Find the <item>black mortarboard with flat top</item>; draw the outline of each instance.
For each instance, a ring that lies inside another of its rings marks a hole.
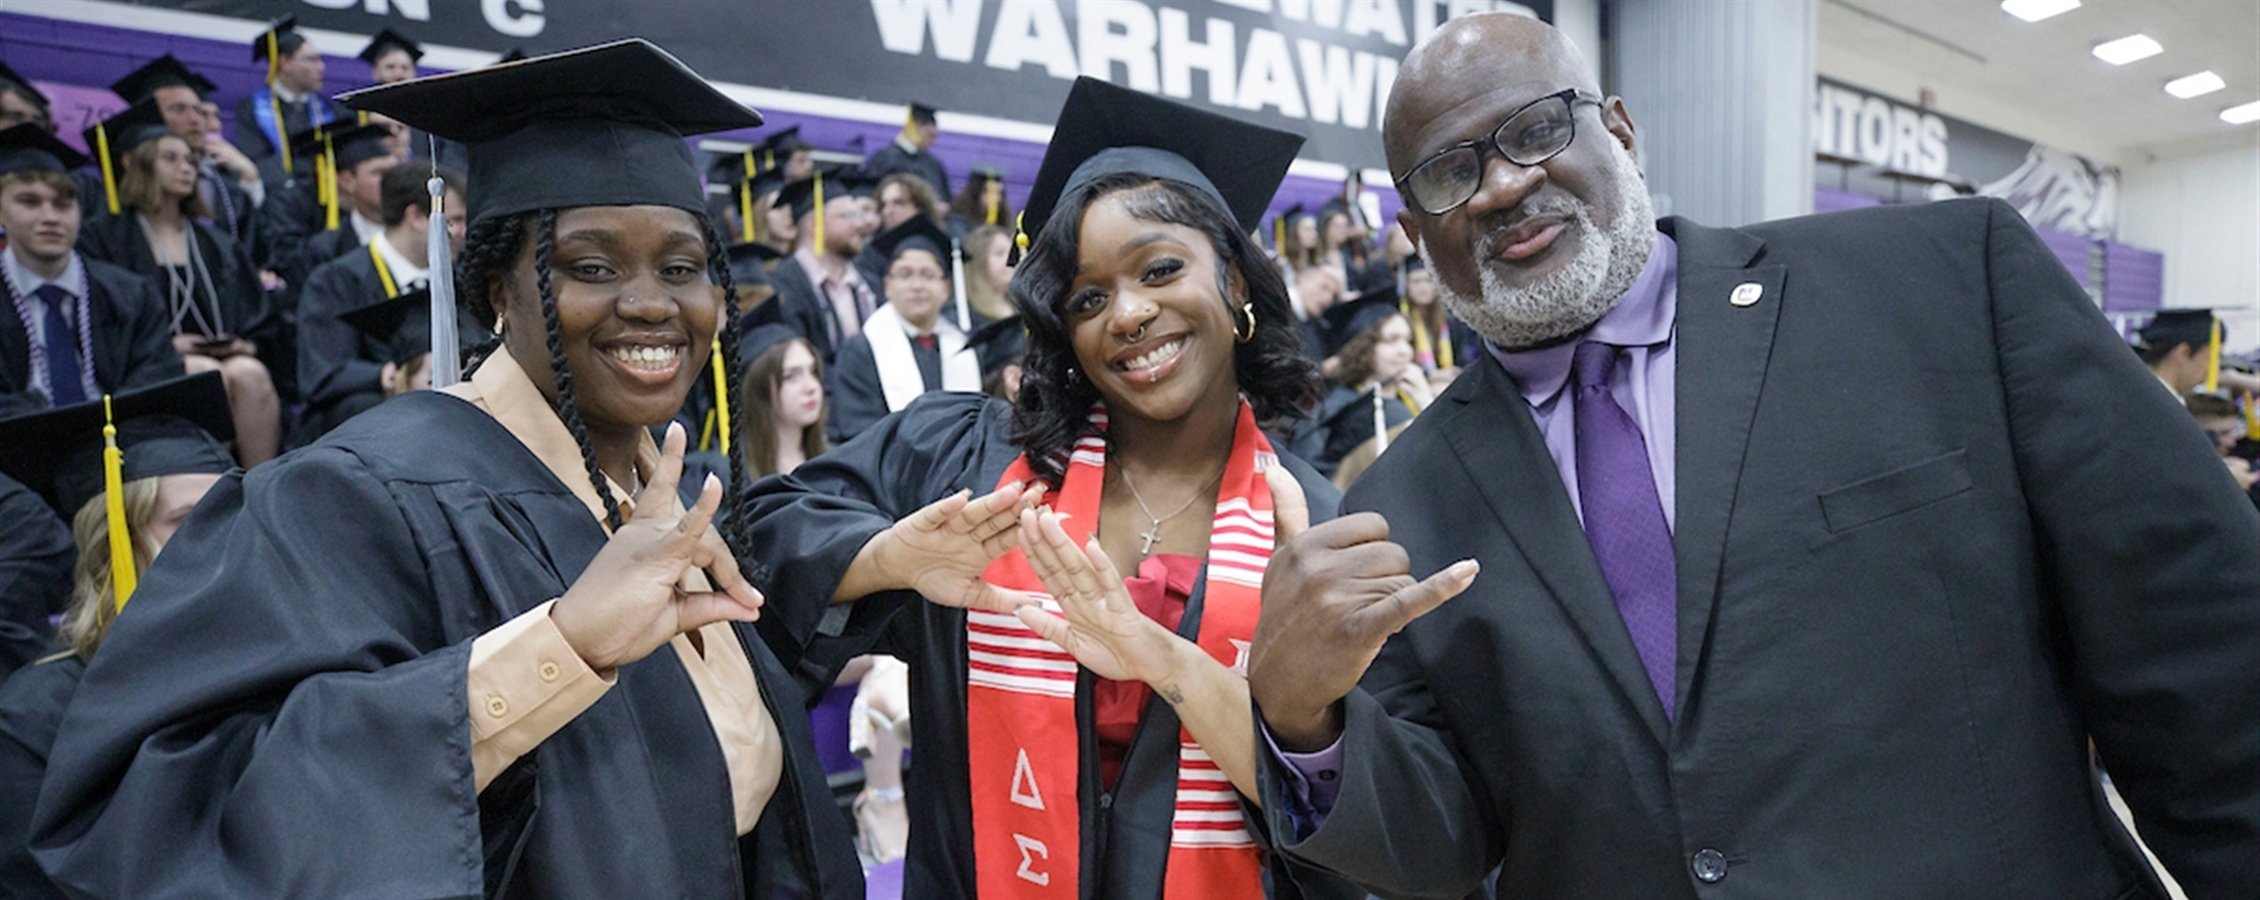
[[[415,128],[468,145],[468,182],[477,186],[468,199],[471,223],[532,210],[600,206],[664,205],[704,216],[706,208],[699,166],[684,136],[759,126],[762,116],[715,89],[674,57],[645,40],[631,39],[514,62],[357,90],[337,98],[350,108],[382,113]]]
[[[2166,350],[2181,344],[2188,344],[2202,352],[2210,348],[2216,317],[2213,309],[2169,309],[2159,311],[2151,321],[2137,332],[2137,346],[2146,349]]]
[[[730,246],[727,250],[728,264],[733,280],[743,299],[762,300],[775,293],[768,266],[776,260],[783,258],[784,253],[764,243],[750,242]]]
[[[1357,300],[1338,304],[1328,309],[1323,315],[1326,332],[1325,352],[1329,357],[1337,354],[1347,345],[1364,332],[1401,313],[1396,297],[1395,290],[1372,291]]]
[[[1103,176],[1134,173],[1184,184],[1217,201],[1238,222],[1241,234],[1251,232],[1260,225],[1263,213],[1305,140],[1302,136],[1199,109],[1085,76],[1077,78],[1059,115],[1026,206],[1021,228],[1031,239],[1043,229],[1061,200]]]
[[[914,124],[927,125],[935,124],[938,111],[936,107],[922,102],[913,102],[908,105],[908,120]]]
[[[110,411],[118,428],[118,443],[123,452],[122,476],[125,482],[167,475],[225,473],[235,462],[222,443],[234,436],[225,389],[218,372],[204,372],[113,395]],[[0,421],[0,472],[40,491],[68,522],[84,505],[105,492],[103,460],[105,412],[102,399]]]
[[[379,125],[356,125],[348,121],[314,126],[291,135],[293,151],[303,158],[310,159],[328,153],[334,154],[333,161],[339,171],[350,170],[368,160],[390,155],[391,151],[385,141],[390,135],[389,130]]]
[[[904,251],[921,250],[931,254],[940,266],[945,279],[949,278],[953,270],[952,242],[946,230],[936,225],[926,216],[915,215],[901,224],[873,237],[869,243],[889,265]]]
[[[364,335],[387,348],[388,359],[395,364],[404,365],[431,351],[429,286],[419,286],[402,292],[396,297],[384,299],[340,314],[340,318]]]
[[[305,39],[296,32],[296,16],[287,14],[269,22],[268,27],[252,40],[253,61],[269,62],[270,79],[278,57],[292,55]]]
[[[987,378],[1008,365],[1022,362],[1027,352],[1026,330],[1020,316],[1013,315],[982,325],[966,338],[965,350],[977,352],[983,377]]]
[[[397,49],[406,52],[413,63],[421,60],[425,53],[418,43],[390,28],[384,28],[377,33],[357,57],[373,66],[387,54]]]
[[[89,150],[99,156],[105,143],[113,167],[129,152],[141,145],[173,133],[166,124],[154,99],[144,99],[101,121],[82,132],[82,136]]]
[[[790,341],[804,337],[798,330],[786,325],[775,323],[765,323],[745,330],[738,339],[736,348],[738,364],[749,370],[762,355]]]
[[[131,104],[152,97],[160,88],[177,86],[190,88],[201,98],[210,97],[218,87],[207,78],[189,69],[174,56],[166,54],[126,74],[111,85],[111,91]]]
[[[74,171],[87,164],[88,158],[58,139],[39,125],[27,122],[0,131],[0,175],[39,171],[61,173]]]
[[[757,149],[764,151],[779,158],[765,158],[762,163],[765,168],[780,166],[783,162],[782,157],[799,150],[810,147],[799,135],[800,127],[796,125],[778,131],[767,136]]]
[[[11,84],[17,85],[34,97],[38,105],[44,110],[51,107],[51,99],[32,85],[31,81],[3,63],[0,63],[0,87]]]
[[[874,182],[864,176],[859,166],[836,164],[829,166],[819,166],[815,176],[786,184],[780,189],[776,202],[790,207],[796,220],[809,215],[816,207],[815,198],[818,187],[822,188],[827,204],[841,197],[853,197],[868,193]]]

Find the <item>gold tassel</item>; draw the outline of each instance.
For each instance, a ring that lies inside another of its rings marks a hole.
[[[137,574],[131,536],[128,529],[123,492],[123,454],[117,444],[117,431],[112,416],[111,395],[105,394],[103,398],[105,420],[103,434],[105,445],[103,453],[106,515],[112,582],[115,610],[121,610],[137,585]]]
[[[727,378],[719,333],[713,339],[710,357],[715,390],[715,411],[718,422],[718,442],[722,453],[727,457],[731,452],[731,419],[728,401]],[[705,444],[702,440],[701,450],[705,449]]]
[[[1284,255],[1286,250],[1287,224],[1284,215],[1275,217],[1274,224],[1275,239],[1274,248],[1274,253]]]
[[[751,187],[755,170],[750,148],[744,152],[745,177],[736,187],[740,207],[742,243],[753,243],[756,239]]]
[[[2223,327],[2217,316],[2213,321],[2208,354],[2207,374],[2204,390],[2210,392],[2218,392],[2222,358]]]
[[[1024,229],[1025,223],[1025,209],[1016,215],[1014,246],[1024,253],[1030,246],[1030,239]]]
[[[825,203],[821,171],[814,174],[813,194],[814,210],[813,233],[813,251],[820,255],[826,250],[824,212]]]
[[[986,201],[986,209],[985,224],[991,226],[998,224],[1000,209],[998,201],[989,197]]]
[[[328,207],[326,215],[327,229],[333,231],[339,228],[339,200],[336,183],[338,174],[333,141],[331,136],[326,130],[323,134],[324,149],[323,166],[327,171],[324,182],[328,187]]]
[[[109,148],[105,125],[97,124],[95,130],[97,149],[109,214],[116,215],[120,213],[120,206],[112,157]]]
[[[368,250],[372,258],[375,270],[380,280],[386,299],[392,299],[397,298],[399,293],[396,283],[382,254],[376,246],[376,240],[382,240],[382,236],[369,242]]]

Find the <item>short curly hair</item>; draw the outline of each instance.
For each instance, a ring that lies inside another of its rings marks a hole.
[[[1122,193],[1125,211],[1136,219],[1191,228],[1206,235],[1217,260],[1216,280],[1220,294],[1229,299],[1235,273],[1246,289],[1256,322],[1254,338],[1234,345],[1233,374],[1259,419],[1271,425],[1305,415],[1320,393],[1318,369],[1305,356],[1280,271],[1252,245],[1231,214],[1217,200],[1188,186],[1134,172],[1105,176],[1061,199],[1049,221],[1079,224],[1086,209],[1100,198]],[[1028,347],[1022,383],[1009,434],[1041,477],[1061,478],[1066,453],[1085,429],[1089,409],[1100,397],[1088,379],[1075,373],[1076,359],[1063,309],[1078,266],[1078,227],[1046,227],[1038,234],[1014,273],[1008,293],[1028,332]]]

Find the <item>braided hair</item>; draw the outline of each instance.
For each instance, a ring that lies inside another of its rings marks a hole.
[[[556,396],[555,410],[579,447],[590,482],[603,503],[607,527],[616,532],[624,523],[619,504],[597,460],[574,395],[574,378],[566,360],[550,264],[555,238],[557,210],[542,210],[483,220],[469,229],[458,264],[459,305],[490,333],[498,320],[491,298],[495,282],[507,277],[531,235],[533,242],[532,263],[539,295]],[[702,218],[701,228],[709,255],[709,277],[723,289],[722,320],[719,329],[730,406],[740,409],[735,339],[738,328],[737,294],[723,240]],[[722,535],[735,553],[746,545],[742,535],[750,518],[739,511],[745,480],[740,454],[732,453],[729,461],[730,493],[721,522]],[[468,353],[474,361],[492,353],[500,344],[499,334]]]

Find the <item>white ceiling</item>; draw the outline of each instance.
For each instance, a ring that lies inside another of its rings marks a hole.
[[[1831,52],[1887,60],[1912,72],[1917,83],[1951,85],[1964,92],[1984,94],[1983,105],[2015,110],[2117,148],[2152,147],[2218,139],[2235,133],[2260,131],[2260,122],[2233,126],[2218,120],[2221,109],[2260,99],[2260,0],[2086,0],[2078,9],[2035,23],[2022,22],[2000,9],[1998,0],[1818,0],[1818,51],[1825,72]],[[2110,66],[2091,55],[2093,45],[2138,32],[2150,35],[2165,48],[2161,54],[2123,66]],[[2209,69],[2226,80],[2226,89],[2185,101],[2163,91],[2165,81]],[[1978,118],[1978,124],[2017,134],[2018,129]]]

